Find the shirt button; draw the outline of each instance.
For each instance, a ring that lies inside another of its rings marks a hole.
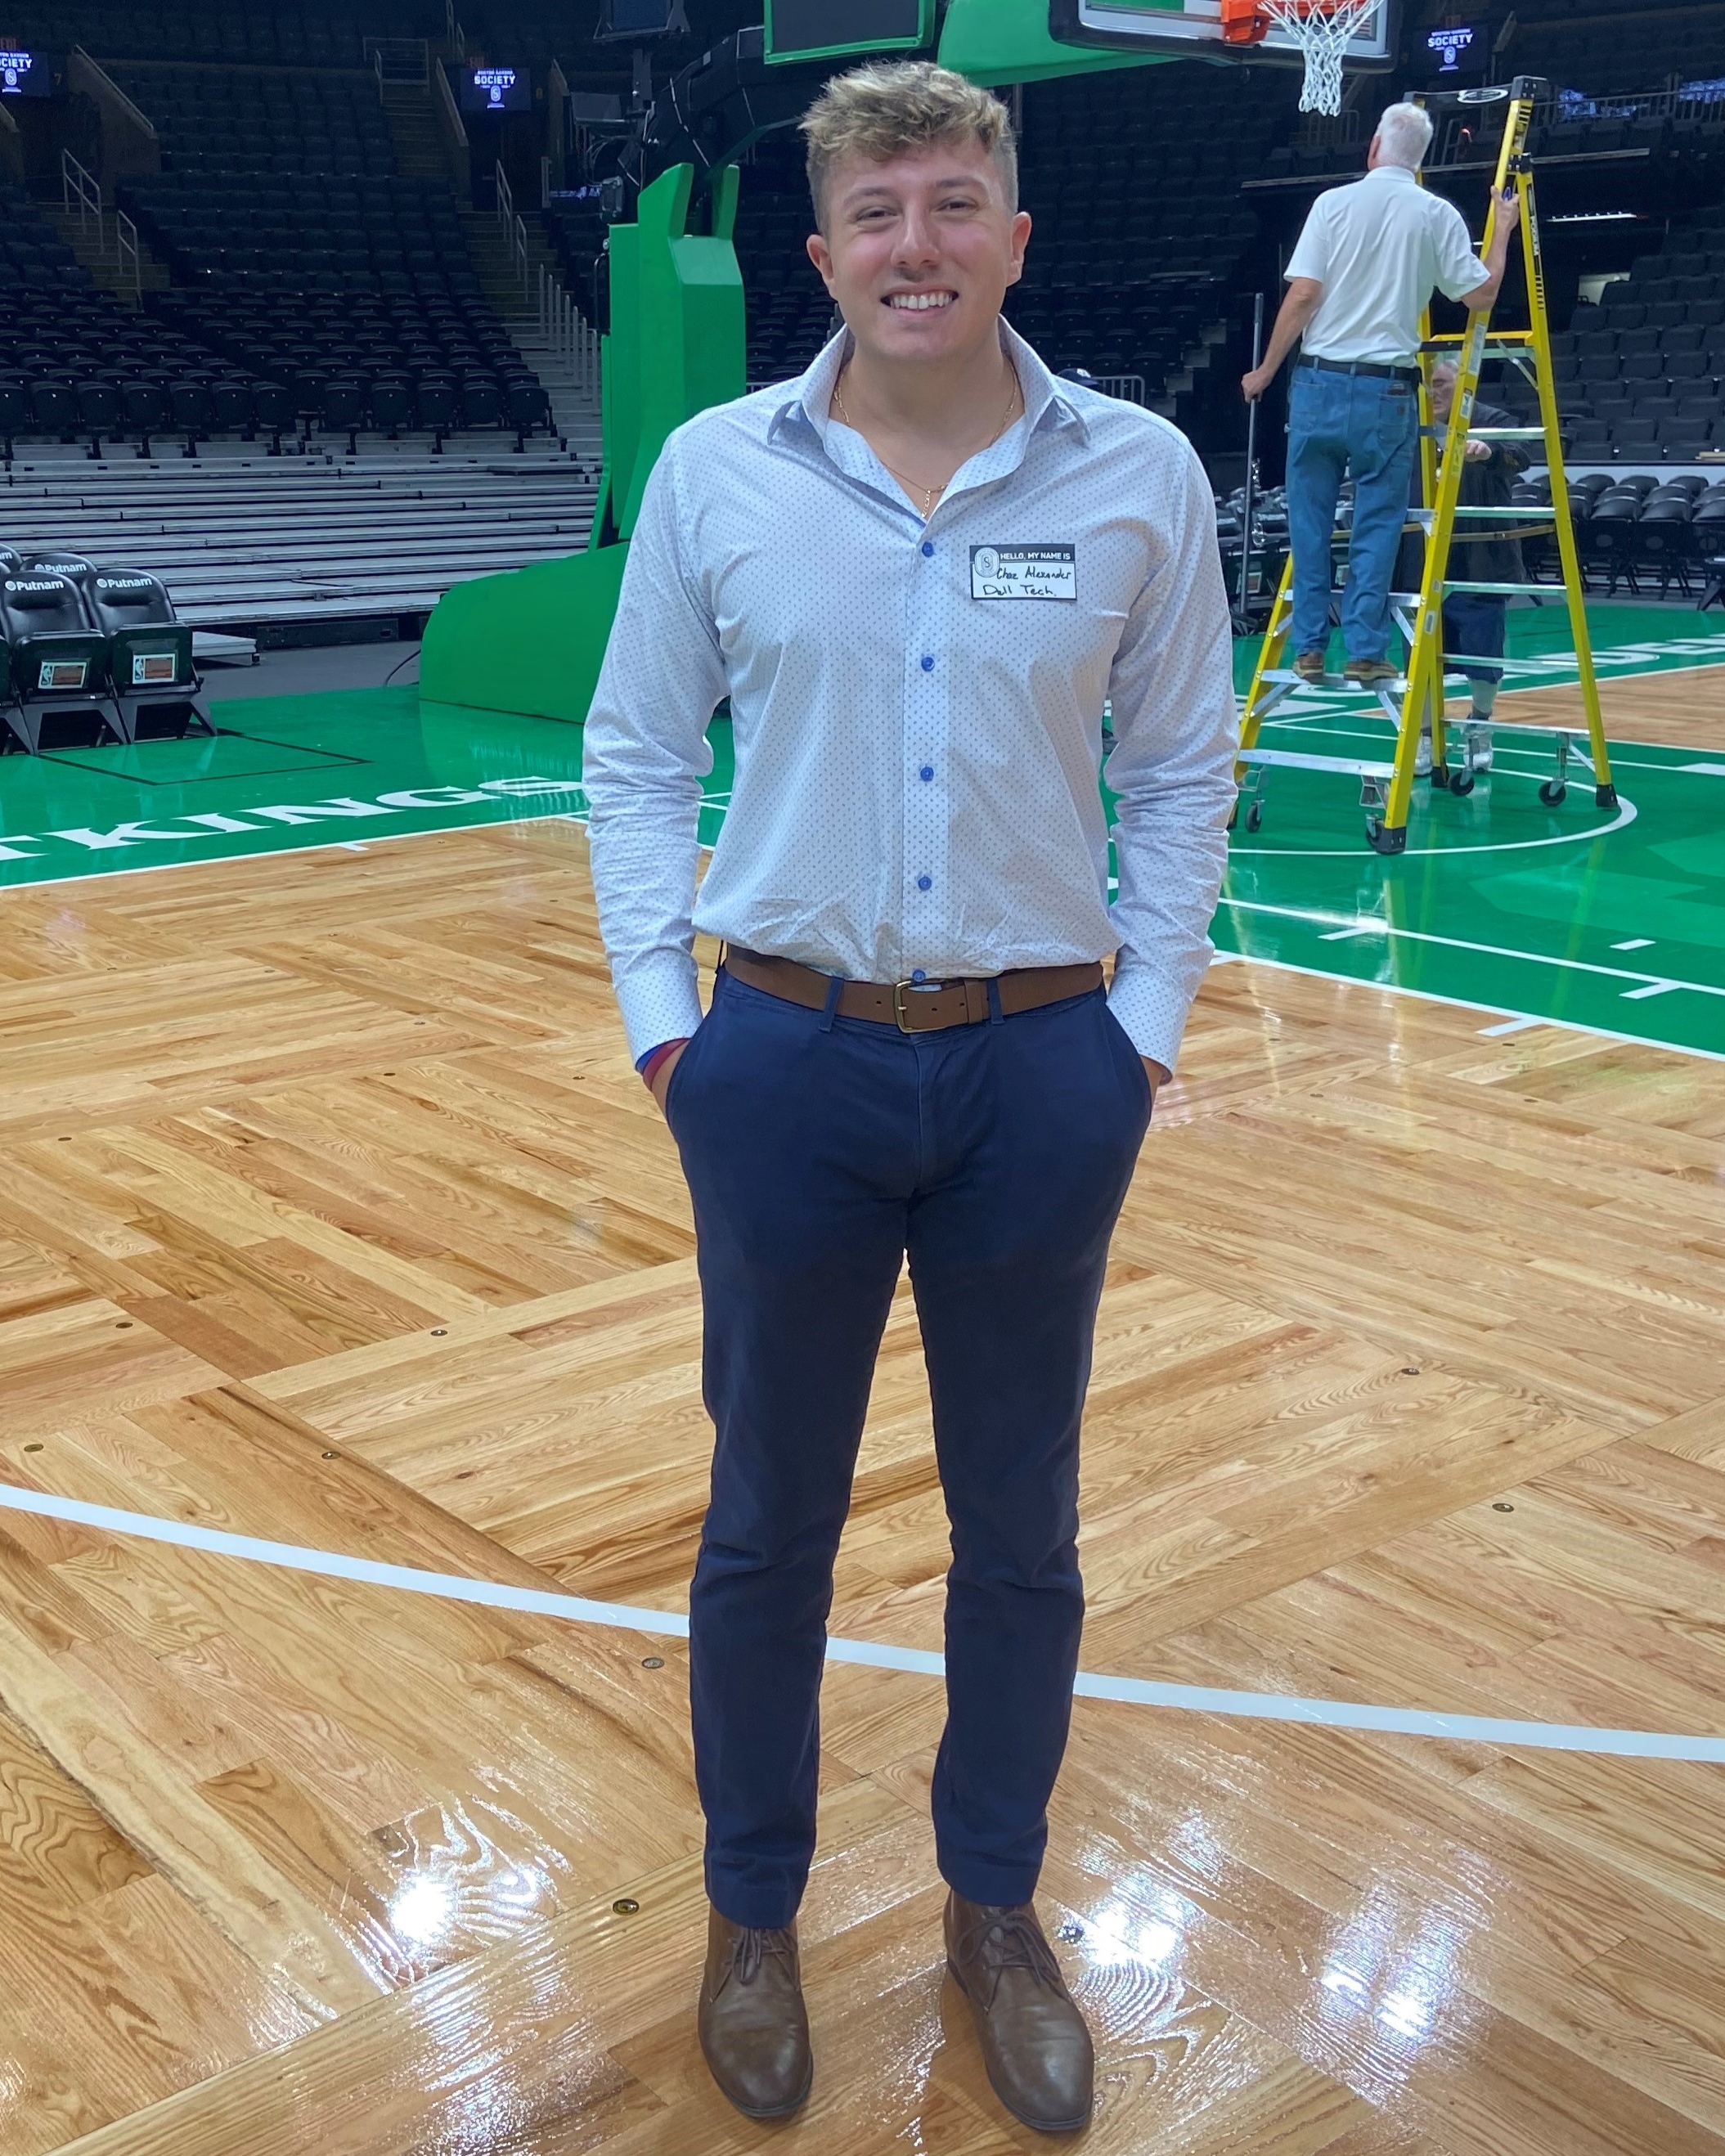
[[[932,888],[932,878],[926,874],[918,877],[917,881],[917,887],[919,891],[926,892]]]
[[[932,765],[925,765],[920,769],[919,777],[924,783],[932,781],[935,776],[934,768]]]
[[[925,541],[922,544],[921,550],[924,557],[931,558],[934,556],[936,550],[933,542]]]
[[[927,977],[925,970],[921,968],[914,969],[911,978],[913,983],[919,984],[925,983]]]
[[[922,670],[926,673],[933,671],[937,662],[932,655],[924,655],[921,662]]]

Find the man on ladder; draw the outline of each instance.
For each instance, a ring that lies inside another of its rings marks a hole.
[[[1434,126],[1425,110],[1404,102],[1386,109],[1368,149],[1366,176],[1318,197],[1287,266],[1287,290],[1261,365],[1242,378],[1247,400],[1260,398],[1296,340],[1304,339],[1290,399],[1286,491],[1292,559],[1294,670],[1312,684],[1324,680],[1332,581],[1332,537],[1343,478],[1350,473],[1355,484],[1348,579],[1342,607],[1348,682],[1367,688],[1395,679],[1400,670],[1387,658],[1391,579],[1411,486],[1418,441],[1420,324],[1435,288],[1476,312],[1488,313],[1498,295],[1521,204],[1513,190],[1501,198],[1485,260],[1476,254],[1460,211],[1417,182]]]

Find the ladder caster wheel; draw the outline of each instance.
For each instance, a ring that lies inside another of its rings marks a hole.
[[[1543,783],[1538,790],[1538,798],[1547,807],[1556,807],[1566,798],[1567,787],[1562,781],[1552,780]]]
[[[1263,808],[1260,803],[1255,802],[1248,808],[1245,818],[1245,828],[1248,833],[1255,834],[1260,829],[1263,819]]]
[[[1619,805],[1619,797],[1615,785],[1608,784],[1597,787],[1595,794],[1596,804],[1600,809],[1615,809]]]
[[[1430,774],[1430,783],[1434,789],[1442,789],[1449,786],[1450,779],[1450,767],[1445,764],[1437,764],[1433,767]]]
[[[1470,768],[1457,768],[1449,778],[1449,789],[1453,795],[1465,796],[1474,791],[1477,775]]]
[[[1397,829],[1388,828],[1380,822],[1375,820],[1368,826],[1368,840],[1375,851],[1382,855],[1397,855],[1404,851],[1406,844],[1406,827]]]
[[[1239,802],[1237,798],[1229,816],[1226,826],[1227,832],[1232,834],[1236,828],[1239,819]]]

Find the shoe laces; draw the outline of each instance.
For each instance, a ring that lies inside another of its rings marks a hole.
[[[742,1984],[752,1984],[769,1957],[782,1958],[794,1971],[797,1948],[792,1933],[788,1928],[741,1928],[733,1943],[729,1956],[730,1969]]]
[[[1064,1993],[1065,1986],[1059,1964],[1030,1909],[993,1908],[983,1911],[961,1943],[960,1959],[982,1961],[996,1980],[1008,1969],[1020,1969],[1029,1971],[1039,1983]]]

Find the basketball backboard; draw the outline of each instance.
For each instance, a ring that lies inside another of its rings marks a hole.
[[[1158,53],[1168,57],[1240,57],[1253,62],[1276,61],[1299,66],[1302,59],[1293,38],[1281,27],[1273,27],[1261,42],[1243,44],[1223,40],[1221,0],[1050,0],[1050,31],[1058,41],[1139,54]],[[1359,33],[1349,39],[1344,54],[1348,69],[1382,69],[1394,65],[1398,57],[1400,0],[1382,0]]]

